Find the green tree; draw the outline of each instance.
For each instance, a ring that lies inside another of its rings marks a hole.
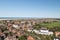
[[[19,37],[19,40],[27,40],[27,36],[26,35],[22,35],[24,36]]]

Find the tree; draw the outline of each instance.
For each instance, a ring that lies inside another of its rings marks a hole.
[[[19,40],[27,40],[27,36],[26,35],[22,35],[24,36],[19,37]]]

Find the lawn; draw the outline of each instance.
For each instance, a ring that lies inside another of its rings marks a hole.
[[[60,26],[60,22],[52,22],[48,23],[40,23],[41,26],[48,27],[48,28],[59,27]]]

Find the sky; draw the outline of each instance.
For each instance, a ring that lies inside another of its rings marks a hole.
[[[43,18],[60,18],[60,0],[0,0],[0,17],[30,17]]]

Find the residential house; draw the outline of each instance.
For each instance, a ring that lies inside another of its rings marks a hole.
[[[60,32],[55,32],[56,37],[58,37],[60,34]]]
[[[28,36],[27,39],[28,40],[35,40],[32,36]]]
[[[13,24],[13,27],[17,29],[19,29],[19,26],[17,24]]]
[[[55,40],[60,40],[60,32],[58,31],[56,32],[55,33],[56,38],[53,39]]]

